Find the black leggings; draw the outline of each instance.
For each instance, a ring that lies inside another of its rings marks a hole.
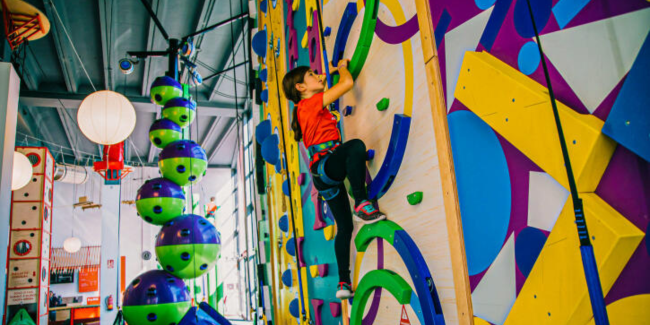
[[[333,151],[328,157],[325,163],[324,170],[326,175],[333,180],[342,182],[338,186],[339,192],[335,197],[327,201],[328,206],[334,217],[337,227],[337,233],[335,239],[335,252],[338,264],[339,276],[339,281],[351,283],[350,274],[350,248],[353,229],[352,213],[348,196],[343,180],[347,177],[350,183],[354,197],[356,202],[367,199],[367,195],[365,183],[366,171],[366,146],[360,139],[354,139],[342,144]],[[332,188],[332,186],[325,184],[316,174],[316,169],[320,161],[312,166],[313,179],[315,188],[320,191]]]

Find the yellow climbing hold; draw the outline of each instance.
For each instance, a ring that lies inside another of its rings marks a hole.
[[[301,41],[301,46],[306,49],[307,47],[308,49],[308,33],[307,30],[304,34],[304,35]]]
[[[324,236],[327,241],[332,240],[334,237],[336,229],[335,230],[335,225],[328,225],[330,226],[326,226],[323,230]]]
[[[318,271],[318,265],[312,265],[308,267],[312,278],[315,278],[319,276]]]

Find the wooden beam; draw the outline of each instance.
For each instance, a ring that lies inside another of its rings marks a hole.
[[[442,84],[432,21],[432,9],[428,0],[415,0],[420,30],[420,36],[422,44],[430,103],[433,120],[433,127],[435,135],[435,142],[439,165],[442,186],[447,228],[451,253],[454,286],[459,324],[473,324],[473,314],[470,285],[465,250],[457,187],[447,119],[447,112]]]

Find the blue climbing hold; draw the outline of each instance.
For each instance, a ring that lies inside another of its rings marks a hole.
[[[395,114],[394,119],[393,126],[389,143],[382,166],[368,187],[368,197],[372,200],[381,198],[388,190],[396,177],[404,157],[406,146],[408,142],[411,121],[411,117],[401,114]]]
[[[357,16],[357,6],[356,2],[350,2],[346,7],[340,22],[339,27],[337,34],[333,51],[332,58],[333,65],[336,65],[343,57],[348,38],[353,24]]]
[[[294,298],[291,302],[289,306],[289,311],[292,316],[296,318],[300,317],[299,316],[299,303],[297,298]]]
[[[331,27],[327,26],[327,28],[326,26],[323,32],[323,36],[325,37],[329,37],[331,34]]]
[[[285,246],[286,248],[287,253],[292,256],[295,256],[295,242],[294,244],[295,239],[293,237],[288,240],[287,241]]]
[[[352,114],[353,110],[353,107],[351,106],[347,106],[345,107],[344,116],[348,116]]]
[[[262,82],[267,82],[268,76],[268,70],[266,69],[262,69],[259,74],[259,77]]]
[[[288,232],[289,228],[289,223],[288,216],[286,213],[279,219],[278,224],[278,225],[281,231],[286,232],[284,233]]]
[[[259,123],[256,127],[255,134],[256,140],[260,145],[263,144],[264,140],[272,133],[272,128],[271,121],[269,120],[264,120]]]
[[[288,270],[285,270],[282,275],[282,281],[284,285],[288,287],[292,287],[293,285],[293,281],[292,272],[289,268]]]
[[[374,159],[375,155],[375,150],[371,149],[368,149],[367,151],[366,160],[369,161],[373,159]]]
[[[279,138],[277,134],[273,134],[267,137],[262,144],[261,152],[264,160],[273,165],[277,164],[280,157],[280,151],[278,146],[279,144]]]
[[[260,11],[262,11],[265,15],[267,12],[268,6],[268,2],[267,0],[263,0],[261,1],[260,2]]]
[[[282,187],[283,194],[286,196],[290,196],[289,181],[288,179],[283,182]]]
[[[266,56],[267,42],[267,31],[265,30],[259,30],[253,37],[251,42],[251,46],[254,52],[259,56],[264,58]]]
[[[525,227],[517,236],[515,242],[515,259],[518,267],[525,277],[527,277],[532,269],[539,255],[540,254],[547,239],[546,235],[539,229],[532,227]]]
[[[268,95],[268,88],[264,89],[263,89],[260,94],[260,98],[264,103],[268,103],[269,98]]]

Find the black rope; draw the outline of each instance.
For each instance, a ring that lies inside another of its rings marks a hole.
[[[575,220],[577,227],[581,248],[587,248],[592,250],[592,248],[586,223],[582,201],[579,196],[575,180],[563,130],[549,73],[541,42],[535,20],[530,0],[527,0],[527,4],[540,55],[556,125],[563,157],[574,208]],[[593,251],[585,256],[583,251],[583,265],[587,279],[588,288],[590,292],[592,307],[595,321],[597,325],[608,324],[607,313],[605,308],[601,285],[599,280]],[[590,281],[589,276],[597,278],[597,281]],[[589,268],[595,268],[595,272]]]

